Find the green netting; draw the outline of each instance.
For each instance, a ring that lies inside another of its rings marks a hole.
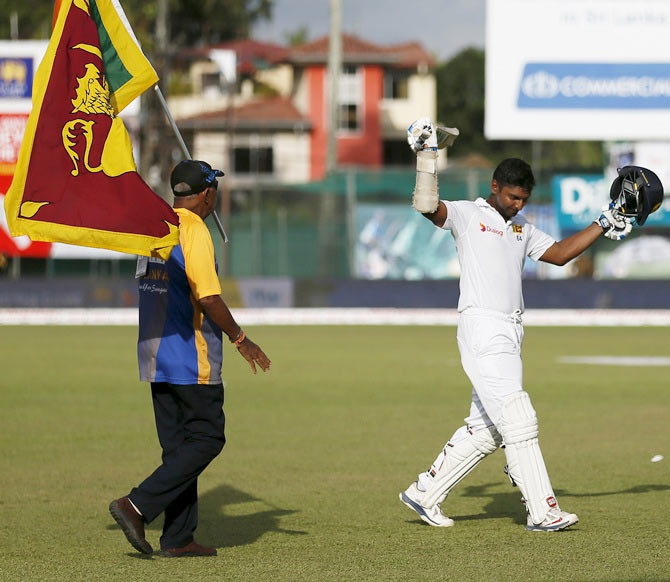
[[[318,195],[324,193],[346,196],[350,189],[357,199],[382,195],[408,200],[414,188],[415,176],[415,169],[386,169],[380,170],[347,169],[335,171],[322,180],[302,184],[292,185],[289,189]],[[438,173],[438,180],[440,197],[447,200],[470,199],[488,195],[492,171],[488,169],[473,168],[469,169],[454,168]],[[550,178],[543,179],[539,177],[537,185],[533,192],[533,201],[551,201]]]

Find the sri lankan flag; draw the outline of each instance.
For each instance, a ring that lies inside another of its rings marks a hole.
[[[132,254],[168,256],[172,247],[178,243],[178,218],[170,206],[154,193],[136,172],[129,135],[117,113],[158,80],[156,73],[140,49],[119,5],[115,0],[62,0],[55,19],[53,33],[44,58],[36,73],[33,90],[33,104],[12,184],[5,198],[5,211],[12,236],[27,235],[34,241],[60,242],[114,250]]]

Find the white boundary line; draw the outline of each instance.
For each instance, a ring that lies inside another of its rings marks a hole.
[[[456,325],[458,317],[456,309],[345,308],[249,308],[231,310],[240,325]],[[532,309],[523,314],[524,324],[530,326],[597,326],[608,327],[631,326],[670,326],[670,310],[612,310],[570,309],[563,310],[543,309]],[[118,308],[62,309],[40,308],[31,309],[17,308],[0,309],[0,325],[137,325],[138,313],[136,308]]]

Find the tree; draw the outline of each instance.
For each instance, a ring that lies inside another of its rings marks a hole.
[[[302,26],[294,30],[289,32],[285,34],[285,38],[288,45],[292,47],[299,46],[308,42],[309,36],[309,32],[307,26]]]
[[[46,39],[50,36],[53,11],[53,2],[48,2],[36,0],[4,0],[3,4],[7,7],[2,9],[0,20],[0,39],[11,39],[11,18],[16,17],[18,25],[18,39],[24,40],[41,39]]]
[[[175,49],[203,44],[212,44],[238,38],[247,38],[254,23],[263,19],[268,19],[272,16],[273,0],[169,0],[171,46]],[[18,30],[20,39],[47,39],[50,34],[53,4],[44,0],[5,0],[0,23],[0,38],[10,39],[10,17],[14,12],[18,17]],[[122,5],[134,30],[147,54],[151,55],[154,49],[153,43],[154,25],[157,15],[157,2],[142,0],[122,0]]]
[[[476,152],[485,154],[488,149],[483,133],[484,117],[484,51],[474,48],[468,48],[459,53],[450,60],[438,66],[435,71],[437,88],[437,119],[448,126],[455,126],[459,128],[461,134],[458,140],[458,149],[460,153]]]
[[[461,132],[456,148],[450,155],[455,158],[474,153],[487,157],[493,164],[506,157],[521,157],[532,162],[537,171],[558,169],[571,170],[601,169],[603,160],[601,141],[547,141],[535,142],[524,140],[487,140],[484,135],[485,95],[485,54],[483,50],[468,47],[448,61],[437,66],[435,70],[437,89],[437,120],[449,126],[457,126]]]

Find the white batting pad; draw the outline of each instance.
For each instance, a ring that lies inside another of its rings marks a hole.
[[[464,426],[457,431],[438,456],[428,472],[419,476],[419,481],[426,490],[422,497],[421,504],[425,507],[431,507],[442,502],[454,487],[458,483],[477,466],[484,457],[496,451],[502,441],[501,437],[498,432],[493,426],[477,430]]]
[[[419,212],[424,213],[431,213],[436,211],[438,207],[439,199],[437,183],[437,151],[433,149],[429,150],[425,150],[417,152],[417,166],[415,187],[412,200],[413,207]]]
[[[537,416],[527,392],[521,391],[508,397],[503,403],[499,427],[503,438],[510,477],[519,488],[525,501],[532,522],[538,524],[542,522],[549,510],[558,507],[545,465],[539,445]]]

